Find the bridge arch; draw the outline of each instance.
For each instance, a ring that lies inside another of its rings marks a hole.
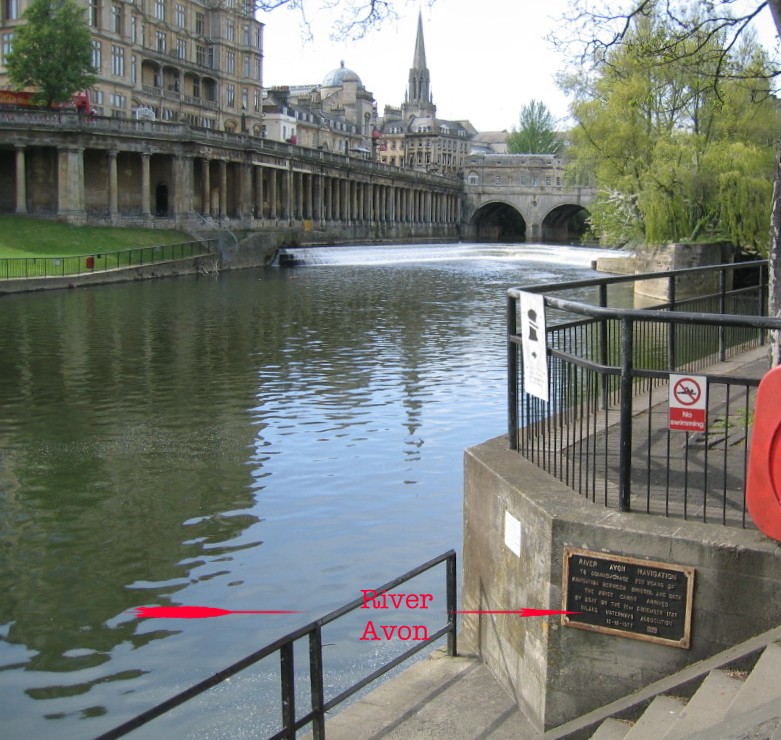
[[[543,218],[541,224],[541,241],[547,243],[567,243],[581,239],[588,229],[587,221],[589,214],[588,209],[581,204],[573,203],[566,203],[557,205],[549,210]]]
[[[473,214],[469,226],[475,241],[482,242],[521,242],[526,240],[527,220],[515,206],[502,201],[491,201],[480,206]]]

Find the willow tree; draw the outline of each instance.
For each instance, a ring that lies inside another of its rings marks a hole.
[[[578,125],[572,133],[571,153],[576,171],[590,173],[599,192],[592,213],[593,227],[606,241],[657,243],[726,237],[750,251],[767,254],[774,155],[772,132],[781,120],[769,91],[767,55],[748,37],[735,49],[728,50],[725,33],[695,34],[675,42],[675,29],[667,18],[647,15],[636,18],[626,43],[607,50],[595,72],[568,82],[577,95],[571,111]],[[717,74],[723,77],[718,88],[710,82]]]
[[[710,0],[706,3],[691,4],[681,0],[597,0],[596,4],[590,0],[574,0],[553,40],[564,52],[573,52],[579,64],[602,66],[612,52],[621,49],[633,50],[638,59],[644,55],[655,65],[688,64],[693,54],[714,37],[722,36],[721,49],[714,62],[701,77],[706,86],[718,92],[726,81],[739,81],[727,62],[731,53],[758,22],[773,20],[777,38],[781,41],[781,0],[747,1],[739,4],[731,0]],[[769,313],[781,319],[781,151],[776,151],[770,212],[769,262],[770,266]],[[734,222],[741,200],[751,203],[761,199],[759,184],[741,180],[741,187],[729,187],[740,174],[721,174],[720,183],[724,191],[731,190],[735,197],[724,220]],[[664,17],[668,23],[669,35],[638,37],[632,32],[644,17]],[[769,89],[780,71],[777,63],[760,74]],[[772,350],[773,364],[781,364],[781,335],[777,335]],[[781,128],[775,123],[774,137],[778,136]],[[691,14],[692,7],[698,11],[697,15]],[[686,44],[695,39],[694,47]]]

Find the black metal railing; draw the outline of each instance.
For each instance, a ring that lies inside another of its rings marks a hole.
[[[216,247],[216,240],[210,241],[194,241],[105,252],[98,250],[88,254],[64,256],[0,258],[0,280],[13,279],[63,277],[128,268],[207,255]]]
[[[338,705],[375,680],[442,637],[447,636],[448,656],[457,656],[456,627],[457,591],[456,552],[451,550],[373,590],[378,595],[388,591],[445,562],[446,624],[352,685],[330,699],[325,698],[322,630],[324,626],[364,606],[365,596],[360,597],[323,617],[288,634],[199,683],[109,731],[99,736],[96,740],[107,740],[123,736],[214,687],[276,652],[280,655],[281,730],[270,736],[267,740],[295,739],[297,731],[311,724],[314,740],[325,740],[325,713]],[[311,709],[297,718],[294,660],[294,646],[297,641],[307,638],[309,645],[309,668]]]
[[[763,345],[768,330],[781,331],[781,320],[767,318],[767,265],[762,261],[659,273],[606,278],[508,290],[508,445],[589,499],[623,511],[631,510],[746,526],[745,482],[755,389],[768,364],[764,350],[745,355]],[[518,334],[519,305],[522,292],[543,293],[548,322],[546,348],[550,398],[547,402],[523,391],[522,337]],[[678,373],[703,375],[707,391],[706,427],[704,432],[670,431],[668,420],[669,377]],[[627,289],[647,280],[664,281],[667,302],[648,309],[609,306],[611,302],[631,306],[635,297]],[[697,280],[701,288],[706,277],[716,291],[678,301],[686,281]],[[723,363],[738,356],[747,359],[738,372]]]

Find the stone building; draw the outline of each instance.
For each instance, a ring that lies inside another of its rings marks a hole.
[[[244,0],[205,1],[201,0],[83,0],[87,21],[92,31],[93,61],[100,80],[90,92],[92,105],[98,115],[122,118],[140,117],[162,121],[181,122],[205,128],[248,133],[260,136],[262,124],[262,55],[263,25],[254,18],[254,3]],[[0,88],[10,87],[4,64],[5,56],[12,47],[14,30],[20,24],[29,0],[5,0],[0,6]]]
[[[329,72],[320,84],[275,87],[265,91],[264,108],[264,135],[273,140],[290,142],[309,147],[364,158],[371,158],[373,139],[376,121],[376,102],[372,93],[366,89],[358,75],[342,62],[339,67]]]
[[[468,121],[454,121],[437,118],[431,87],[430,73],[427,66],[421,14],[419,15],[416,42],[404,104],[397,108],[386,106],[383,117],[378,123],[378,129],[381,133],[378,155],[380,161],[400,167],[450,176],[462,176],[464,159],[471,153],[471,139],[478,133]]]

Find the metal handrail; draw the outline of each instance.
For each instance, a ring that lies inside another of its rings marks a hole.
[[[96,250],[85,254],[57,256],[0,257],[0,280],[61,277],[68,277],[99,272],[104,272],[203,256],[215,251],[216,240],[210,239],[203,241],[193,241],[133,248],[113,251]]]
[[[376,595],[386,592],[442,563],[446,562],[446,596],[447,624],[429,636],[349,687],[330,700],[325,701],[323,680],[322,627],[363,606],[365,597],[359,597],[323,617],[297,629],[193,686],[105,733],[94,740],[112,740],[123,736],[190,700],[276,652],[280,653],[282,709],[282,729],[267,740],[295,739],[297,731],[312,722],[314,740],[325,740],[325,713],[430,644],[447,634],[448,656],[457,656],[456,621],[457,598],[456,553],[451,549],[375,589]],[[309,638],[311,710],[296,719],[293,648],[296,641],[305,637]]]
[[[693,345],[682,345],[689,356],[683,362],[676,349],[683,343],[675,327],[718,327],[718,339],[712,333],[712,349],[696,347],[703,355],[724,360],[730,347],[762,346],[767,331],[781,332],[781,319],[767,317],[767,263],[763,259],[750,262],[626,276],[618,276],[509,289],[507,295],[508,440],[510,448],[521,452],[520,437],[521,428],[520,405],[522,368],[518,350],[523,341],[517,329],[518,307],[522,291],[543,294],[545,306],[565,312],[569,316],[557,325],[547,327],[547,336],[564,345],[558,347],[546,342],[546,354],[563,375],[552,380],[553,401],[537,403],[526,417],[530,432],[524,431],[526,442],[533,437],[538,465],[566,480],[581,466],[592,465],[587,474],[594,478],[596,447],[584,440],[596,437],[595,416],[600,408],[607,424],[608,398],[617,399],[618,468],[617,473],[618,509],[629,512],[633,466],[638,466],[632,441],[633,397],[639,390],[664,381],[672,373],[702,362]],[[649,309],[608,307],[607,286],[649,280],[668,280],[668,302]],[[682,277],[718,272],[718,293],[676,301],[676,284]],[[666,337],[666,356],[643,366],[640,358],[652,359],[643,343],[644,323],[652,333],[654,324],[667,327],[657,341]],[[727,290],[727,274],[735,270],[759,268],[759,282],[755,287]],[[714,378],[707,376],[707,384],[726,388],[742,387],[746,395],[759,384],[756,379],[723,375]],[[590,287],[599,287],[598,305],[557,297],[550,293]],[[759,315],[726,314],[728,297],[742,299],[749,294]],[[553,452],[562,441],[560,431],[578,440],[568,458]],[[749,340],[727,335],[739,327],[756,331]],[[584,372],[594,386],[587,391],[582,378],[570,388],[574,372]],[[685,311],[687,302],[708,302],[706,312]],[[607,456],[607,426],[600,431]],[[608,349],[608,335],[613,336],[612,359]],[[584,487],[594,496],[593,479]],[[647,492],[649,512],[651,491],[649,474]],[[684,517],[689,488],[684,488]],[[703,492],[703,517],[706,507],[707,493]],[[669,476],[665,495],[669,497]],[[648,463],[652,460],[649,444]]]

